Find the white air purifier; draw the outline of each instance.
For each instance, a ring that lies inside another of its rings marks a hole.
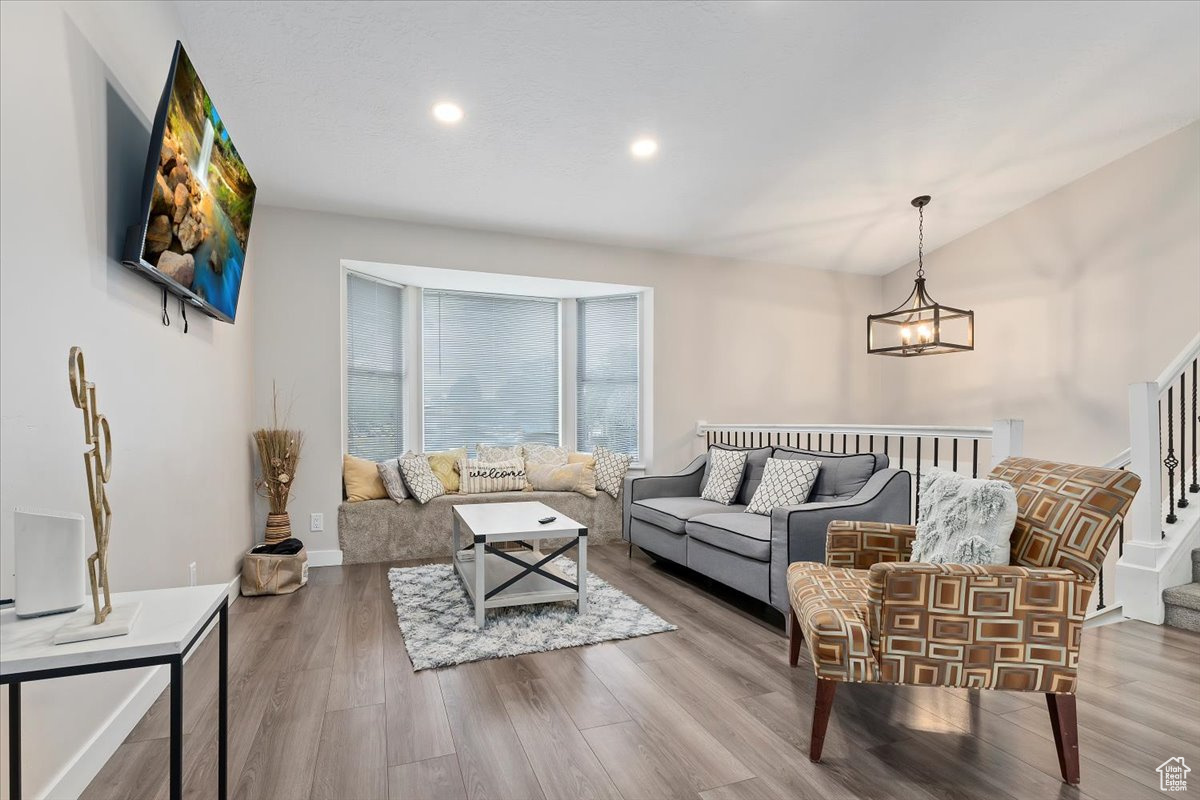
[[[85,533],[84,516],[75,513],[61,512],[44,512],[18,508],[14,511],[15,555],[15,612],[18,617],[33,617],[73,611],[85,604],[87,589],[84,541]]]

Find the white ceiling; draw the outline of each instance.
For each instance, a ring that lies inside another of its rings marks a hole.
[[[259,186],[261,203],[510,231],[865,273],[882,274],[914,258],[916,220],[909,199],[928,192],[927,244],[931,250],[1200,117],[1200,3],[782,3],[525,3],[257,3],[181,2],[185,44]],[[444,97],[461,103],[467,118],[456,128],[442,127],[428,113]],[[630,159],[628,143],[642,133],[659,137],[661,153],[649,163]]]

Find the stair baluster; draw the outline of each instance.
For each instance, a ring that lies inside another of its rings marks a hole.
[[[1186,406],[1186,371],[1180,375],[1179,385],[1180,393],[1179,409],[1180,413],[1179,450],[1180,462],[1179,473],[1179,496],[1177,504],[1178,508],[1186,508],[1189,504],[1185,491],[1186,483],[1186,455],[1187,451],[1186,444],[1187,415]]]
[[[1175,513],[1176,506],[1175,489],[1174,481],[1175,477],[1175,470],[1178,466],[1179,462],[1175,455],[1174,440],[1174,413],[1173,386],[1168,388],[1166,405],[1167,411],[1167,426],[1166,430],[1167,456],[1162,460],[1167,472],[1168,498],[1168,513],[1165,518],[1166,524],[1174,524],[1178,519]]]
[[[1197,407],[1198,382],[1197,377],[1199,359],[1193,359],[1192,364],[1192,429],[1191,452],[1192,481],[1189,487],[1189,493],[1200,493],[1200,480],[1197,473],[1197,429],[1200,425],[1200,414]]]

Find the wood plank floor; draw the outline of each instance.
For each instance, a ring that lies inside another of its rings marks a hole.
[[[839,689],[820,766],[806,759],[814,680],[810,667],[788,668],[784,635],[730,593],[711,594],[680,570],[656,566],[643,555],[614,544],[591,549],[590,569],[679,626],[678,631],[632,640],[413,673],[395,618],[385,575],[391,564],[313,568],[309,587],[285,597],[242,598],[231,608],[230,789],[237,800],[463,800],[657,800],[791,800],[795,798],[968,799],[1084,798],[1123,800],[1160,797],[1155,767],[1172,756],[1200,766],[1200,635],[1128,621],[1086,631],[1083,644],[1079,712],[1082,783],[1078,790],[1061,784],[1043,696],[847,684]],[[166,696],[160,698],[83,795],[85,800],[167,797]],[[200,645],[185,669],[185,795],[190,798],[215,798],[216,636]]]

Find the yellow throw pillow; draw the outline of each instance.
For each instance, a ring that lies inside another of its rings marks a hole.
[[[388,498],[388,494],[375,462],[346,454],[343,461],[343,476],[348,502]]]
[[[460,489],[460,476],[458,470],[458,461],[467,458],[467,452],[465,446],[442,452],[433,452],[425,454],[429,461],[432,471],[444,487],[447,493],[457,493]]]
[[[526,464],[527,479],[534,490],[569,492],[573,491],[594,498],[597,494],[594,469],[586,463],[578,462],[562,465]]]
[[[572,452],[568,454],[568,464],[582,463],[594,469],[595,465],[595,459],[594,454],[578,452]]]

